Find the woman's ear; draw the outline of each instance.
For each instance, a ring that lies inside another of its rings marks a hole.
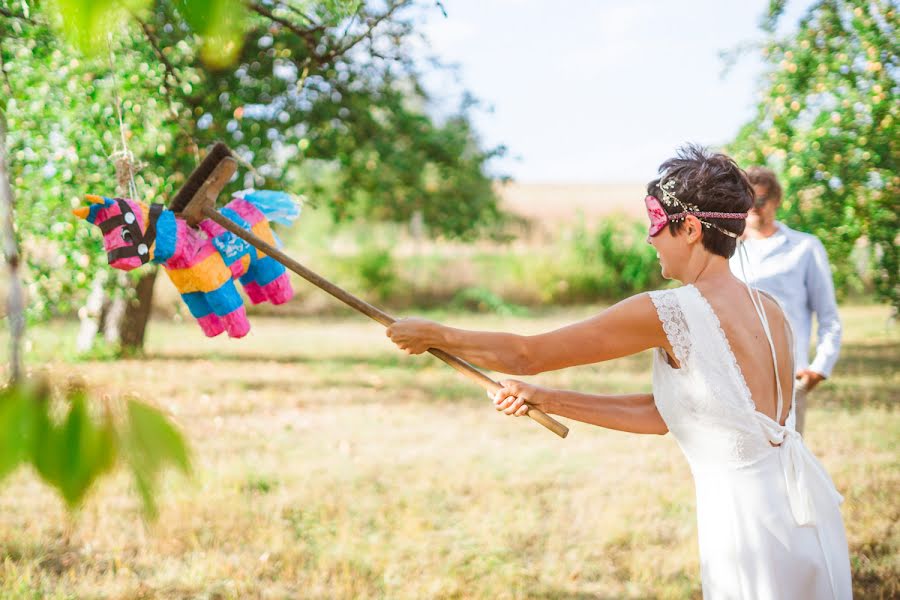
[[[699,241],[702,236],[703,226],[699,219],[691,215],[687,215],[685,220],[687,239],[688,243],[693,243]]]

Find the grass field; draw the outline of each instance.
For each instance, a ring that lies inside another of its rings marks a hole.
[[[58,499],[27,470],[18,471],[0,486],[0,598],[566,598],[698,598],[700,594],[693,489],[688,468],[671,436],[632,436],[571,422],[570,438],[562,441],[529,420],[498,417],[481,391],[431,357],[408,357],[393,349],[378,326],[359,316],[332,318],[254,319],[251,337],[241,341],[204,339],[192,323],[152,322],[145,359],[110,362],[73,362],[67,358],[76,327],[64,322],[31,332],[31,362],[51,360],[56,377],[81,376],[101,392],[137,394],[166,408],[183,429],[193,448],[195,472],[192,478],[166,477],[157,523],[145,524],[124,472],[103,481],[76,515],[67,515]],[[842,358],[835,376],[812,395],[807,440],[847,499],[842,507],[851,547],[857,598],[900,597],[900,457],[897,446],[900,435],[900,333],[883,306],[843,307],[846,334]],[[607,392],[649,390],[649,355],[548,374],[533,379],[551,385]],[[536,332],[592,313],[584,307],[523,317],[437,315],[457,325]]]

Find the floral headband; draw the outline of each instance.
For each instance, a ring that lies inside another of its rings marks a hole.
[[[650,221],[649,236],[653,237],[659,234],[670,221],[682,221],[689,215],[695,216],[707,228],[711,227],[732,238],[739,238],[738,234],[733,233],[705,220],[700,217],[720,219],[747,219],[747,213],[734,213],[702,211],[695,205],[683,202],[675,196],[673,189],[677,184],[677,178],[672,178],[661,183],[659,187],[662,192],[662,201],[651,194],[645,197],[645,203]],[[663,202],[667,206],[678,206],[682,211],[674,214],[668,214],[663,207]]]

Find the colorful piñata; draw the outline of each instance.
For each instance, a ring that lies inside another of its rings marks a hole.
[[[243,337],[250,329],[242,299],[232,280],[239,279],[253,305],[269,300],[273,304],[281,304],[291,299],[293,290],[283,265],[210,220],[203,221],[196,230],[161,204],[146,205],[136,200],[88,195],[89,205],[73,210],[75,215],[101,228],[109,263],[112,267],[128,271],[150,262],[162,265],[205,334],[211,337],[226,331],[230,337]],[[273,246],[276,241],[269,221],[289,224],[299,215],[300,207],[286,193],[250,190],[239,194],[219,212]]]

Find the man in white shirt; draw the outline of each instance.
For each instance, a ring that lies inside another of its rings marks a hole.
[[[813,235],[793,230],[775,220],[775,213],[781,201],[782,191],[774,172],[764,167],[751,167],[746,172],[755,193],[756,201],[748,216],[743,240],[749,260],[746,274],[750,284],[774,296],[782,305],[793,330],[795,341],[796,392],[794,400],[796,404],[797,431],[802,433],[805,423],[806,397],[819,383],[830,375],[838,357],[840,347],[842,328],[837,309],[832,277],[827,255],[821,242]],[[813,313],[818,325],[818,337],[814,358],[810,363],[809,356]],[[729,264],[736,276],[744,278],[737,252]]]

